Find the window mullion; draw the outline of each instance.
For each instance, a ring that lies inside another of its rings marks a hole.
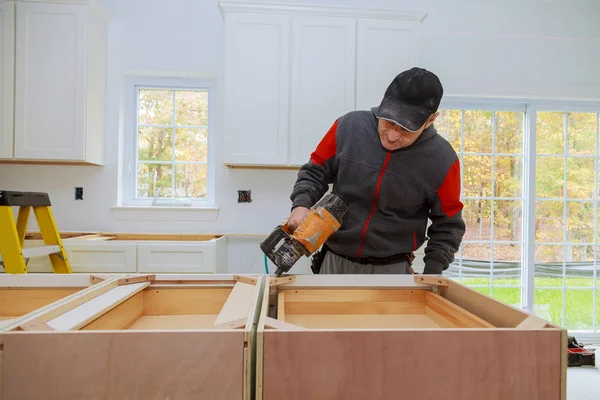
[[[175,127],[176,123],[176,92],[174,89],[173,93],[172,112],[172,166],[171,164],[172,172],[172,180],[171,184],[172,184],[171,198],[175,198],[175,159],[175,155],[176,131]]]
[[[524,190],[524,207],[525,211],[523,214],[523,239],[524,245],[522,251],[522,258],[523,262],[522,273],[522,287],[521,302],[523,309],[529,312],[533,312],[534,308],[535,268],[535,260],[536,234],[535,230],[536,212],[536,138],[537,110],[528,105],[525,115],[524,123],[525,145]]]

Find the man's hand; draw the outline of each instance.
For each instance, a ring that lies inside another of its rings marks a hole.
[[[291,232],[295,231],[302,223],[307,216],[309,212],[309,208],[304,207],[302,206],[298,206],[293,209],[288,220],[287,225]]]

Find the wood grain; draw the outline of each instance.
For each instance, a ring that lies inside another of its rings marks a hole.
[[[521,331],[482,329],[464,330],[444,329],[440,330],[388,331],[306,331],[291,332],[267,330],[263,331],[264,345],[263,398],[267,400],[322,399],[471,399],[502,400],[510,399],[559,400],[561,392],[561,331]]]
[[[136,332],[132,331],[116,332],[79,332],[5,334],[2,362],[3,375],[2,398],[25,400],[56,399],[117,400],[123,399],[136,400],[241,399],[243,394],[243,369],[244,331],[220,332]]]
[[[153,288],[152,286],[144,291],[144,315],[179,315],[202,314],[218,314],[221,310],[232,290],[230,287],[218,288],[186,287],[158,288]]]
[[[0,289],[0,315],[7,316],[21,316],[73,294],[83,289],[74,287],[72,288],[8,288]]]

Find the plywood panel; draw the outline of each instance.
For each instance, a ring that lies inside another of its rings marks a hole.
[[[154,288],[150,287],[144,291],[144,315],[179,315],[202,314],[218,314],[221,310],[231,292],[232,288],[195,288],[191,287],[181,288]]]
[[[106,330],[125,329],[129,327],[143,315],[143,293],[140,292],[90,323],[82,328],[82,330]]]
[[[484,399],[493,400],[520,399],[559,400],[560,389],[561,331],[516,331],[480,329],[470,331],[445,329],[441,330],[389,331],[302,331],[298,332],[264,331],[263,392],[265,400],[296,399],[382,399],[402,397],[408,399],[445,399],[449,394],[458,399]]]
[[[52,303],[76,292],[84,288],[5,288],[0,290],[0,315],[11,316],[20,316]]]
[[[131,330],[173,330],[196,329],[206,329],[212,327],[216,319],[217,315],[215,314],[201,314],[197,315],[175,315],[153,316],[143,316],[128,328]]]
[[[20,333],[6,334],[4,341],[2,398],[23,400],[56,399],[141,399],[148,400],[209,399],[214,400],[243,398],[243,359],[244,331],[220,332],[125,332],[71,332],[26,334]]]
[[[338,315],[330,314],[324,315],[287,315],[285,321],[298,326],[306,328],[323,329],[356,329],[360,328],[371,329],[379,329],[394,328],[398,329],[405,328],[413,329],[432,328],[440,328],[440,325],[427,315],[423,314],[407,314],[403,315],[385,314],[378,315],[358,314],[355,315],[347,314]]]

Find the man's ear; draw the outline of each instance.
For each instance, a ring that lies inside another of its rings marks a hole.
[[[427,129],[435,120],[439,115],[440,113],[439,111],[437,112],[431,116],[430,116],[425,125],[425,129]]]

